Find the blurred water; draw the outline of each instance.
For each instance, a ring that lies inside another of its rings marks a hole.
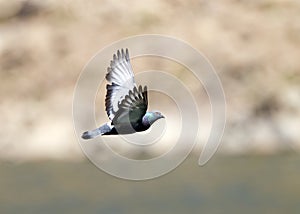
[[[300,213],[300,207],[299,199],[300,193],[299,183],[300,177],[300,157],[294,153],[277,156],[214,157],[205,167],[197,167],[197,157],[192,157],[187,160],[176,170],[160,178],[148,181],[136,182],[121,180],[110,176],[100,171],[89,162],[72,163],[68,162],[47,162],[16,164],[0,162],[1,177],[0,182],[0,213],[101,213],[194,213]]]

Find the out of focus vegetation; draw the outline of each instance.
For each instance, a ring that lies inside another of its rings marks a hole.
[[[24,213],[28,214],[51,213],[62,213],[66,214],[83,213],[103,213],[110,214],[121,213],[130,214],[141,213],[150,214],[154,213],[165,214],[190,213],[209,213],[213,214],[228,213],[243,213],[247,214],[258,213],[272,213],[276,214],[289,213],[299,213],[300,209],[299,200],[300,190],[297,185],[300,176],[299,172],[300,156],[290,155],[266,156],[223,157],[219,156],[210,161],[204,168],[196,165],[197,158],[191,157],[174,171],[162,177],[148,181],[137,182],[121,180],[100,172],[91,164],[84,162],[77,163],[57,162],[28,163],[16,165],[5,163],[0,163],[0,170],[2,174],[0,181],[1,192],[0,197],[0,213]]]
[[[0,74],[1,78],[0,91],[1,103],[0,156],[5,159],[60,158],[76,158],[82,156],[73,132],[71,109],[73,90],[81,70],[88,60],[100,49],[114,41],[129,36],[146,33],[165,34],[185,40],[206,55],[214,65],[223,83],[227,101],[227,125],[222,144],[221,151],[232,153],[256,152],[271,153],[286,150],[299,150],[300,104],[300,2],[295,0],[258,0],[250,1],[232,0],[210,1],[201,0],[183,1],[151,1],[151,4],[141,1],[124,2],[118,1],[101,1],[91,0],[87,1],[71,0],[58,1],[18,0],[5,1],[0,0]]]

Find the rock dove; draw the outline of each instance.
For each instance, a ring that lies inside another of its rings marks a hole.
[[[141,85],[137,87],[135,82],[131,64],[130,61],[128,49],[125,51],[123,49],[117,51],[117,54],[113,54],[113,59],[110,63],[110,65],[107,69],[106,79],[110,84],[106,84],[107,94],[106,92],[105,106],[106,112],[110,120],[111,121],[93,130],[84,132],[82,135],[82,139],[89,139],[94,138],[99,135],[106,135],[129,134],[146,130],[157,120],[165,117],[159,112],[147,112],[148,103],[147,86],[142,87]]]

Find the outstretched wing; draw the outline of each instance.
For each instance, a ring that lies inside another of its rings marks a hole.
[[[105,104],[107,114],[110,120],[113,120],[117,111],[119,110],[119,105],[124,98],[124,96],[128,94],[130,90],[132,90],[136,86],[132,69],[130,62],[129,53],[127,48],[125,52],[123,49],[117,51],[117,54],[113,54],[113,59],[110,63],[110,65],[107,69],[106,80],[111,83],[106,86],[107,91],[106,95]]]
[[[125,97],[118,106],[119,110],[116,113],[114,118],[112,122],[114,125],[127,124],[135,124],[140,123],[147,110],[148,105],[147,86],[145,86],[143,90],[142,86],[141,86],[137,89],[136,85]]]

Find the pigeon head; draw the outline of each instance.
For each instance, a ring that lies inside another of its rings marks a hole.
[[[156,111],[152,112],[147,112],[143,118],[143,122],[147,123],[147,124],[151,125],[156,121],[159,119],[164,118],[166,118],[159,112]]]

